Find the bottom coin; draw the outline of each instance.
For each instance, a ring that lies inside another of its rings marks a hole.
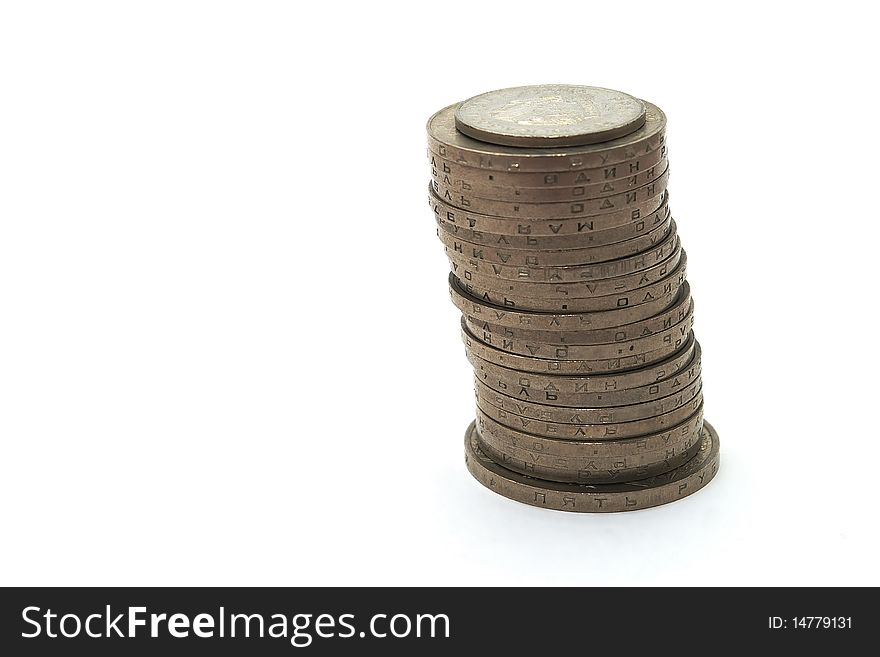
[[[718,469],[720,444],[717,433],[709,423],[704,421],[700,449],[694,457],[678,468],[654,477],[625,483],[591,484],[561,483],[542,480],[517,473],[499,465],[481,450],[477,441],[478,433],[475,422],[470,424],[465,435],[465,457],[467,468],[480,483],[503,496],[529,505],[573,512],[608,512],[629,511],[657,506],[680,499],[697,491],[711,481]]]

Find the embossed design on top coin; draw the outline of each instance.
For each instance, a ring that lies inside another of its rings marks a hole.
[[[634,132],[645,123],[646,107],[642,101],[622,92],[596,87],[558,84],[516,87],[493,91],[476,96],[461,103],[455,113],[455,126],[461,132],[475,139],[500,145],[528,147],[556,147],[586,145],[614,139]]]

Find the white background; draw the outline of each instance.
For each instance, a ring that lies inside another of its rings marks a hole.
[[[0,489],[0,581],[4,584],[216,585],[763,584],[878,584],[877,274],[878,227],[877,22],[865,3],[734,3],[443,2],[439,3],[155,2],[5,3],[0,11]],[[543,82],[583,83],[620,89],[657,103],[668,114],[672,209],[687,252],[704,365],[706,412],[722,438],[722,469],[705,491],[667,507],[619,515],[571,515],[519,505],[482,489],[463,467],[462,435],[473,416],[471,377],[446,289],[446,263],[426,201],[425,121],[438,108],[490,89]]]

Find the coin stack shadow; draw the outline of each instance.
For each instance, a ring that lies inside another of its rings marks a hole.
[[[452,301],[462,311],[461,334],[475,372],[476,419],[465,435],[466,466],[482,484],[502,495],[535,506],[578,512],[626,511],[655,506],[687,496],[708,483],[718,469],[719,436],[703,418],[700,347],[692,331],[694,306],[686,276],[686,255],[669,208],[665,115],[647,102],[647,118],[642,127],[612,141],[558,148],[500,146],[468,137],[456,128],[456,104],[440,111],[428,122],[430,173],[429,200],[451,267],[449,286]]]

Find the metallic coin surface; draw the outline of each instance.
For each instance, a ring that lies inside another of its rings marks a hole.
[[[632,175],[586,184],[571,186],[526,187],[506,186],[496,184],[483,184],[468,178],[456,177],[448,173],[432,175],[435,191],[440,186],[480,198],[498,201],[520,201],[525,203],[572,202],[582,198],[596,198],[610,196],[643,186],[667,170],[667,163],[664,158],[657,165],[649,167]]]
[[[642,436],[663,430],[685,420],[700,408],[703,402],[702,394],[698,394],[693,400],[682,406],[662,414],[628,422],[595,424],[556,423],[546,420],[527,417],[499,408],[483,400],[478,401],[477,408],[487,416],[508,427],[527,431],[531,434],[559,439],[602,440],[613,440]]]
[[[682,250],[681,260],[673,270],[655,282],[628,291],[591,297],[583,296],[584,290],[591,291],[608,288],[600,282],[560,284],[555,286],[538,283],[510,283],[507,290],[499,291],[497,283],[491,279],[477,276],[468,271],[463,272],[463,280],[459,283],[469,294],[489,303],[525,311],[563,313],[592,313],[620,309],[650,302],[662,297],[675,295],[686,279],[686,259]],[[528,296],[520,294],[520,290],[530,285],[539,286],[528,291],[542,296]],[[659,270],[646,270],[653,278],[664,273]]]
[[[699,374],[702,360],[702,351],[698,342],[691,335],[688,342],[678,351],[667,359],[643,368],[623,373],[578,375],[551,373],[540,373],[518,370],[495,364],[466,350],[467,357],[473,366],[476,377],[494,389],[514,397],[537,401],[546,401],[552,395],[602,395],[644,388],[686,373],[693,368],[697,370],[694,374]],[[688,373],[688,380],[693,379],[693,374]],[[591,404],[576,404],[574,406]]]
[[[570,383],[560,381],[558,386],[552,381],[541,388],[521,385],[511,381],[489,376],[486,370],[475,371],[478,377],[487,387],[520,400],[537,403],[570,407],[610,407],[634,404],[671,395],[700,377],[702,369],[702,362],[691,362],[684,370],[657,382],[634,388],[596,392],[562,392],[561,387],[572,387]],[[556,377],[557,380],[565,377]]]
[[[494,145],[474,139],[460,132],[455,126],[454,115],[457,104],[440,110],[429,119],[427,126],[429,150],[440,157],[462,165],[511,172],[517,171],[548,172],[571,171],[577,169],[594,169],[628,161],[664,148],[665,138],[666,118],[661,109],[646,101],[645,124],[637,130],[617,139],[590,145],[554,148],[531,148]]]
[[[563,283],[614,278],[644,270],[670,257],[679,246],[677,229],[668,233],[661,241],[637,254],[597,263],[556,264],[547,266],[516,264],[490,261],[482,257],[483,249],[470,251],[476,258],[458,249],[447,249],[447,258],[460,263],[472,271],[507,280]]]
[[[621,480],[642,478],[650,475],[640,468],[655,465],[654,475],[682,464],[673,460],[682,457],[697,439],[703,420],[701,408],[682,422],[661,432],[632,438],[596,441],[542,436],[510,428],[492,419],[477,409],[477,423],[482,446],[488,445],[498,453],[535,465],[549,466],[578,474],[568,481],[582,481],[593,478],[595,474],[603,473],[606,480]]]
[[[704,420],[701,435],[700,447],[696,455],[680,467],[660,475],[628,483],[595,484],[555,483],[519,474],[497,464],[479,448],[476,424],[472,422],[465,434],[465,458],[468,469],[481,484],[501,495],[526,504],[563,511],[580,512],[604,512],[627,511],[647,508],[678,500],[695,492],[710,482],[718,470],[720,446],[717,433],[709,423]]]
[[[564,331],[593,330],[615,328],[650,319],[665,311],[678,301],[690,295],[690,287],[685,279],[674,296],[664,296],[637,306],[625,306],[604,312],[576,313],[533,312],[490,303],[470,294],[465,287],[454,275],[450,274],[449,279],[450,295],[455,306],[466,316],[478,321],[486,321],[499,326],[514,328],[518,327],[550,331]]]
[[[440,229],[470,242],[507,249],[532,250],[538,249],[555,250],[580,249],[591,247],[603,247],[634,239],[668,222],[671,216],[666,206],[659,211],[652,213],[646,218],[608,229],[576,231],[570,233],[554,235],[532,235],[528,232],[513,234],[504,234],[488,232],[460,226],[454,223],[448,223],[436,215],[435,222]]]
[[[641,369],[648,365],[659,363],[674,354],[693,337],[688,335],[680,346],[677,341],[670,341],[654,351],[617,356],[612,358],[583,360],[556,358],[541,358],[505,351],[482,341],[469,330],[466,324],[462,322],[461,336],[467,350],[484,359],[496,364],[527,372],[554,372],[562,374],[618,373]]]
[[[510,235],[548,236],[579,234],[605,230],[643,221],[651,222],[651,213],[663,213],[664,220],[668,194],[653,195],[640,202],[625,208],[597,215],[581,216],[574,218],[554,218],[506,217],[469,211],[455,205],[443,199],[435,193],[433,187],[429,186],[428,201],[437,218],[444,222],[479,231]]]
[[[682,346],[690,335],[693,325],[693,315],[689,312],[683,320],[667,329],[636,339],[614,343],[590,344],[577,344],[545,343],[534,340],[525,340],[499,336],[472,324],[465,318],[465,323],[469,331],[484,343],[493,345],[505,352],[538,358],[562,360],[579,360],[583,361],[600,360],[653,352],[667,345]]]
[[[436,196],[445,202],[464,210],[499,217],[549,220],[591,216],[601,217],[608,214],[615,216],[630,208],[638,208],[655,198],[663,196],[669,179],[669,172],[668,168],[653,179],[640,186],[607,196],[593,198],[585,197],[574,200],[547,202],[505,201],[483,198],[441,184],[433,179],[430,183]]]
[[[524,147],[547,147],[574,146],[597,143],[625,136],[645,124],[645,103],[623,92],[598,87],[553,84],[516,87],[491,91],[471,98],[461,103],[455,111],[455,126],[459,131],[476,139],[495,144]]]
[[[500,246],[489,246],[468,240],[462,230],[462,235],[458,236],[455,231],[446,230],[439,222],[436,231],[438,237],[446,249],[460,254],[464,257],[519,267],[539,267],[594,264],[603,263],[640,254],[660,244],[672,232],[677,232],[677,226],[670,216],[658,226],[631,239],[603,246],[593,246],[586,243],[582,248],[554,249],[530,247],[522,249],[505,248]]]
[[[679,292],[676,302],[668,308],[646,320],[605,329],[561,330],[534,329],[528,326],[508,326],[496,324],[485,317],[475,317],[466,312],[463,314],[469,327],[505,338],[512,338],[517,340],[534,341],[547,344],[577,344],[582,345],[620,343],[653,335],[685,319],[688,313],[692,313],[694,302],[689,296],[682,294],[683,287]]]
[[[474,383],[477,402],[485,401],[497,407],[515,412],[525,417],[548,418],[550,422],[576,424],[590,424],[619,423],[645,419],[657,415],[663,414],[689,404],[701,391],[701,380],[698,376],[693,382],[671,395],[658,399],[620,406],[606,407],[574,407],[553,405],[546,402],[535,402],[518,399],[491,389],[476,378]]]
[[[628,178],[656,165],[666,158],[666,148],[661,148],[645,153],[639,153],[632,159],[610,164],[601,164],[592,169],[577,168],[555,172],[501,171],[475,166],[462,165],[451,160],[442,158],[429,150],[428,155],[432,178],[439,179],[448,174],[452,178],[471,182],[476,185],[497,186],[507,188],[525,189],[563,187],[573,187]]]
[[[695,455],[700,446],[696,433],[682,448],[671,448],[667,451],[661,450],[636,457],[602,460],[586,457],[548,457],[517,447],[508,445],[479,430],[478,446],[496,463],[521,474],[554,482],[573,483],[617,483],[638,480],[664,473],[682,465]]]

